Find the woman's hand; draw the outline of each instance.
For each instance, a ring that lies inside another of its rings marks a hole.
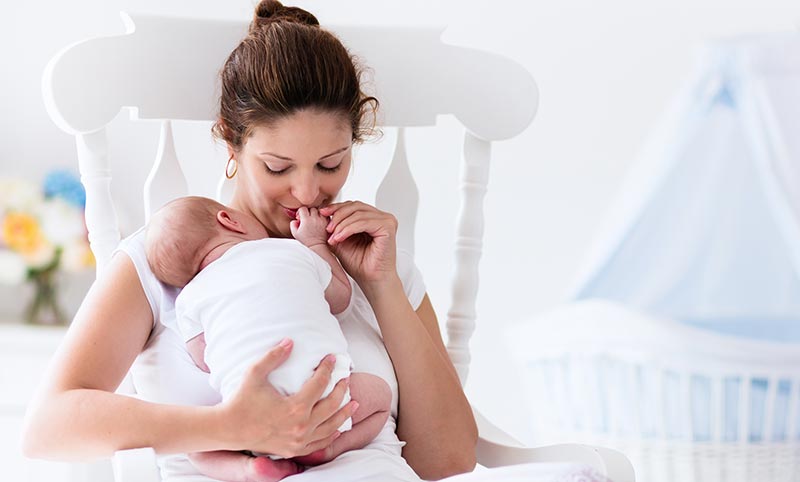
[[[248,370],[238,392],[229,400],[220,406],[223,428],[233,450],[248,450],[278,455],[287,458],[304,455],[327,447],[339,436],[338,427],[354,413],[355,401],[339,409],[350,379],[341,379],[328,396],[320,400],[330,379],[336,358],[329,354],[319,365],[312,376],[296,394],[288,396],[281,395],[267,380],[268,375],[288,358],[293,344],[288,338],[271,350]]]
[[[326,229],[330,234],[328,242],[344,268],[363,288],[365,283],[381,282],[396,279],[396,235],[398,223],[395,217],[374,207],[358,201],[348,201],[333,204],[320,208],[320,214],[332,217]]]

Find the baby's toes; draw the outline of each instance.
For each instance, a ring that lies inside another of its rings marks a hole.
[[[277,460],[273,460],[267,457],[259,456],[251,459],[248,477],[248,482],[275,482],[289,476],[302,472],[302,468],[296,463],[289,459]]]

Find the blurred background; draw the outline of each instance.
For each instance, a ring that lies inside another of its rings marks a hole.
[[[472,403],[490,419],[525,443],[556,442],[558,437],[543,438],[528,421],[537,409],[525,395],[521,357],[513,357],[507,342],[508,330],[551,311],[571,299],[592,264],[592,250],[612,207],[647,140],[681,89],[693,80],[699,48],[709,42],[767,34],[796,35],[800,26],[800,3],[788,0],[715,0],[659,2],[565,0],[560,2],[510,2],[440,1],[371,2],[350,0],[341,2],[307,1],[295,3],[315,13],[323,25],[442,25],[446,42],[495,52],[519,62],[532,73],[540,89],[540,108],[532,126],[515,139],[495,144],[485,211],[487,218],[476,331],[471,343],[473,356],[467,391]],[[123,34],[119,11],[211,18],[248,19],[252,14],[252,0],[135,1],[79,0],[72,2],[13,2],[0,20],[0,56],[4,61],[0,135],[5,147],[0,158],[0,176],[43,186],[53,171],[78,171],[74,138],[58,129],[49,119],[42,103],[40,82],[44,66],[62,47],[90,36]],[[109,126],[110,156],[115,178],[115,200],[124,236],[143,224],[141,192],[128,186],[141,186],[156,152],[159,128],[156,122],[131,122],[124,113]],[[460,153],[450,148],[458,143],[463,130],[453,118],[441,118],[439,128],[409,131],[409,162],[433,172],[417,180],[423,190],[455,175]],[[417,228],[417,257],[442,323],[449,298],[451,267],[439,254],[453,243],[452,226],[437,222],[437,213],[422,213]],[[35,290],[31,283],[0,284],[0,318],[6,325],[19,326]],[[176,149],[183,163],[211,147],[206,123],[175,123]],[[59,298],[67,319],[73,314],[92,279],[92,268],[60,273]],[[356,172],[384,151],[380,145],[363,147],[356,159]],[[0,406],[6,425],[17,432],[20,409]],[[458,186],[454,181],[440,192],[442,205],[455,206]],[[4,342],[19,345],[14,337],[22,336],[31,347],[41,343],[12,329]],[[58,329],[40,335],[48,347],[58,342]],[[2,444],[4,458],[16,449],[13,439]],[[4,383],[0,393],[15,390]]]

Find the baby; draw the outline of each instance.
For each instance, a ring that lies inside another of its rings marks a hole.
[[[339,429],[344,432],[326,449],[292,460],[303,465],[314,465],[329,461],[345,451],[363,447],[379,433],[389,414],[391,393],[387,383],[379,377],[364,373],[350,373],[351,364],[346,341],[334,316],[348,308],[352,289],[347,275],[327,246],[326,219],[315,209],[300,208],[290,226],[294,239],[269,238],[264,226],[253,216],[202,197],[183,197],[169,203],[154,214],[146,229],[146,256],[152,271],[161,282],[183,289],[176,299],[176,316],[180,332],[196,365],[210,374],[210,383],[225,400],[234,394],[247,368],[283,339],[288,337],[297,340],[289,359],[270,374],[268,379],[277,390],[286,395],[296,393],[327,354],[336,355],[336,365],[323,397],[328,395],[338,380],[350,376],[350,385],[342,406],[353,397],[359,404],[355,414]],[[239,458],[223,451],[189,454],[190,461],[207,476],[230,481],[268,480],[280,462],[275,456],[255,458],[244,470]]]

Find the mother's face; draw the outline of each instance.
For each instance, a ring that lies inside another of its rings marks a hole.
[[[256,127],[244,143],[240,152],[233,155],[238,161],[235,192],[231,203],[234,207],[252,214],[262,222],[271,236],[280,237],[291,237],[289,225],[299,207],[318,207],[331,203],[346,181],[350,169],[352,152],[352,130],[346,118],[335,113],[305,109],[284,118],[269,127]]]

